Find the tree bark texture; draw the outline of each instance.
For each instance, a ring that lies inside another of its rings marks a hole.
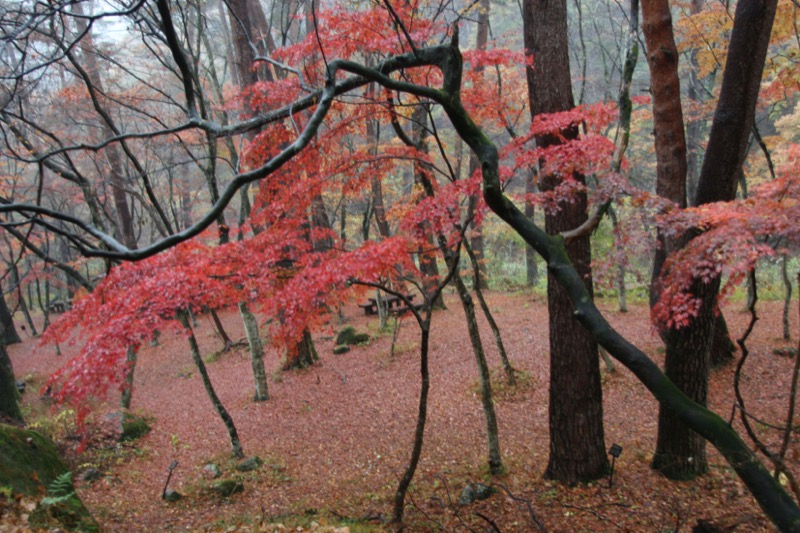
[[[699,180],[696,199],[698,205],[735,199],[737,181],[746,153],[747,144],[754,120],[754,113],[773,22],[778,0],[741,0],[737,6],[719,99]],[[664,332],[667,348],[665,367],[666,375],[689,396],[702,405],[706,401],[709,358],[716,320],[715,316],[720,280],[716,279],[708,283],[697,281],[692,285],[692,292],[701,302],[698,316],[685,328]],[[673,478],[691,478],[706,471],[704,442],[678,420],[677,414],[662,405],[659,414],[659,434],[653,466]],[[698,234],[694,231],[688,238]]]
[[[21,339],[15,327],[12,315],[9,309],[4,295],[0,294],[0,342],[5,346],[21,342]]]
[[[16,382],[11,361],[8,355],[5,344],[0,341],[0,421],[15,424],[23,424],[23,417],[19,407],[18,398],[18,392],[16,386]]]
[[[570,484],[598,478],[607,472],[608,463],[605,451],[599,360],[596,341],[577,321],[568,295],[549,271],[548,278],[548,302],[550,335],[550,383],[549,408],[550,456],[545,476]],[[567,14],[565,1],[526,0],[523,5],[524,38],[526,51],[534,56],[534,68],[527,68],[529,99],[532,118],[539,114],[565,111],[574,107],[569,66],[567,39]],[[583,193],[573,202],[560,201],[558,212],[545,214],[546,233],[554,234],[577,227],[586,220],[587,196]],[[568,245],[568,253],[591,295],[591,260],[589,236],[576,239]],[[550,190],[558,185],[560,178],[555,176],[541,176],[539,183],[540,190]],[[537,145],[544,147],[561,141],[561,135],[536,138]],[[575,139],[578,134],[577,125],[561,133],[565,139]],[[583,180],[583,176],[575,175],[574,179]]]
[[[287,351],[286,361],[283,368],[284,370],[299,369],[305,368],[314,364],[319,358],[314,345],[310,332],[306,328],[303,332],[302,339]]]
[[[642,0],[643,30],[647,48],[647,59],[650,70],[652,91],[657,172],[656,190],[660,196],[681,208],[686,207],[686,188],[687,156],[678,70],[679,58],[674,38],[669,0]],[[657,446],[651,466],[673,479],[691,478],[706,472],[707,468],[704,439],[690,430],[670,411],[660,407]],[[661,331],[666,346],[665,373],[683,392],[701,405],[706,405],[707,389],[708,355],[704,346],[695,346],[680,330]],[[686,242],[682,239],[669,238],[659,229],[651,279],[650,301],[653,306],[660,296],[659,279],[667,256]],[[711,320],[710,316],[695,318],[695,327],[699,320]]]

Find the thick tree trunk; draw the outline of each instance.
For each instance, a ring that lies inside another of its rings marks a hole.
[[[742,0],[737,4],[736,12],[720,95],[698,184],[696,200],[698,205],[734,199],[739,175],[741,171],[754,118],[754,112],[777,4],[777,0]],[[709,283],[694,282],[692,293],[702,302],[697,316],[686,328],[663,332],[667,349],[665,367],[667,376],[690,397],[702,405],[707,396],[707,372],[715,322],[714,314],[720,281],[716,279]],[[693,432],[679,422],[675,413],[662,406],[659,415],[659,436],[653,466],[673,478],[689,478],[706,471],[704,442]],[[653,46],[648,44],[648,50],[654,50]]]
[[[568,295],[559,284],[551,270],[548,274],[548,302],[550,335],[550,395],[549,400],[550,456],[545,476],[570,484],[598,478],[606,474],[608,463],[605,451],[599,360],[596,341],[578,322]],[[536,66],[527,70],[529,98],[532,117],[542,113],[566,111],[574,107],[567,50],[567,14],[565,1],[525,0],[523,8],[525,50],[535,56]],[[558,214],[546,214],[546,232],[553,234],[578,227],[586,218],[586,194],[581,194],[572,202],[560,201]],[[589,237],[585,236],[573,240],[568,246],[568,253],[591,294],[591,261]],[[541,147],[578,137],[578,130],[576,126],[562,132],[562,136],[554,135],[535,139]],[[551,190],[558,185],[560,178],[555,176],[542,176],[539,183],[540,190]],[[582,176],[576,175],[574,179],[583,180]]]
[[[11,313],[7,305],[4,295],[0,294],[0,342],[5,346],[21,342],[21,339],[16,330]]]
[[[304,330],[303,335],[301,340],[287,351],[286,361],[283,367],[284,370],[299,369],[305,368],[314,364],[319,358],[314,345],[313,338],[308,330]]]
[[[729,363],[734,360],[734,356],[736,349],[735,345],[732,340],[724,316],[719,308],[717,308],[716,315],[714,319],[713,335],[710,348],[709,359],[712,368],[722,366]]]
[[[657,159],[657,193],[680,208],[686,207],[686,184],[687,160],[678,68],[679,57],[674,39],[671,12],[668,0],[642,0],[643,30],[647,46],[647,58],[650,69],[653,92],[655,143]],[[675,414],[661,407],[659,411],[658,439],[652,467],[674,479],[689,478],[705,473],[707,469],[704,440],[681,423]],[[705,406],[707,392],[708,344],[695,342],[682,331],[670,330],[661,333],[666,346],[665,373],[676,386],[696,402]],[[685,241],[668,238],[659,228],[651,281],[650,301],[653,306],[660,296],[659,280],[667,255],[682,246]],[[707,327],[698,317],[690,327]],[[708,321],[713,318],[707,315],[702,320]]]
[[[0,421],[7,423],[23,425],[23,417],[19,407],[18,398],[18,392],[16,386],[16,382],[11,361],[4,344],[0,341]]]

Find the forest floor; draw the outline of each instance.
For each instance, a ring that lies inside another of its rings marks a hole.
[[[97,482],[78,482],[79,495],[107,531],[228,531],[273,530],[272,524],[308,529],[315,524],[347,524],[351,531],[382,531],[381,519],[390,517],[392,497],[409,457],[416,417],[419,386],[419,330],[411,317],[405,317],[391,357],[392,334],[379,331],[377,317],[366,317],[354,304],[343,309],[345,324],[372,335],[372,341],[341,355],[332,355],[333,337],[340,324],[314,336],[321,361],[306,370],[280,372],[280,355],[270,350],[266,362],[272,370],[268,402],[252,402],[253,381],[246,347],[224,353],[208,317],[200,317],[197,332],[215,389],[236,423],[245,453],[265,461],[258,471],[235,473],[225,426],[214,412],[192,362],[185,336],[164,332],[157,347],[141,348],[131,410],[150,419],[153,431],[135,442],[115,445],[96,439],[81,455],[67,449],[77,473],[92,465],[104,474]],[[692,482],[669,482],[649,469],[657,428],[657,403],[629,371],[617,365],[616,373],[602,369],[606,445],[619,444],[623,451],[616,463],[611,487],[608,478],[572,488],[542,479],[548,456],[548,322],[544,298],[537,294],[492,292],[487,295],[513,365],[521,372],[520,384],[513,388],[505,384],[492,334],[482,319],[483,337],[494,374],[495,399],[506,475],[494,479],[488,475],[484,421],[478,393],[477,371],[458,298],[449,294],[446,299],[448,310],[435,312],[431,340],[431,390],[423,456],[408,498],[405,523],[408,531],[537,531],[531,512],[548,531],[689,531],[700,519],[726,526],[738,525],[735,531],[772,531],[771,525],[719,454],[709,448],[710,474]],[[750,411],[761,420],[784,426],[794,359],[774,354],[774,350],[797,346],[782,340],[781,302],[759,303],[761,317],[748,344],[751,354],[743,373],[742,390]],[[65,438],[72,430],[69,415],[49,416],[36,390],[78,347],[62,347],[63,355],[33,339],[9,348],[17,377],[30,382],[24,398],[29,423]],[[601,305],[618,330],[661,364],[663,354],[644,305],[633,305],[628,313],[617,312],[613,301]],[[712,372],[708,404],[726,419],[731,415],[734,364]],[[218,463],[226,476],[239,476],[245,491],[226,499],[209,495],[203,467],[210,462]],[[505,487],[487,500],[460,507],[458,500],[464,486],[477,482]],[[734,302],[724,309],[734,339],[742,334],[750,317]],[[226,329],[234,340],[245,338],[237,311],[221,313]],[[178,461],[169,484],[185,497],[174,504],[161,499],[169,464]],[[98,405],[93,421],[102,427],[117,400]],[[762,436],[773,444],[781,435],[758,423]],[[800,444],[790,445],[790,464],[797,468]],[[793,336],[797,336],[797,319],[792,312]]]

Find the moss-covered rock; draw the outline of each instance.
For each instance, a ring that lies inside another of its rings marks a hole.
[[[0,487],[8,488],[12,493],[37,499],[40,503],[30,516],[30,526],[37,528],[50,528],[56,526],[69,530],[94,531],[98,530],[98,526],[75,492],[72,483],[71,473],[59,456],[54,442],[36,432],[0,424]]]
[[[365,343],[370,340],[370,335],[363,333],[357,333],[353,327],[348,326],[341,330],[337,336],[335,343],[337,346],[346,345],[355,345]]]
[[[242,482],[234,479],[224,479],[215,482],[210,486],[210,490],[222,497],[229,497],[236,493],[243,492],[244,490],[244,486]]]
[[[120,441],[131,441],[139,439],[148,433],[152,429],[146,419],[140,416],[129,413],[123,414],[122,431],[120,437]]]

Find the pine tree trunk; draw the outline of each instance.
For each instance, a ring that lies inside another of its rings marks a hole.
[[[571,301],[552,273],[548,271],[548,302],[550,333],[550,390],[549,407],[550,455],[545,477],[571,484],[598,478],[607,473],[608,463],[605,452],[599,360],[596,341],[577,321]],[[523,7],[525,49],[536,57],[536,68],[527,68],[529,100],[532,117],[542,113],[565,111],[574,108],[567,50],[567,13],[565,1],[525,0]],[[545,216],[546,231],[552,234],[578,227],[586,218],[587,199],[584,193],[572,202],[561,201],[559,213]],[[590,240],[587,236],[573,240],[566,248],[591,294]],[[558,134],[536,138],[537,146],[543,147],[578,137],[577,125]],[[539,190],[551,190],[559,184],[559,176],[540,176]],[[582,181],[583,177],[576,174],[575,179]]]

